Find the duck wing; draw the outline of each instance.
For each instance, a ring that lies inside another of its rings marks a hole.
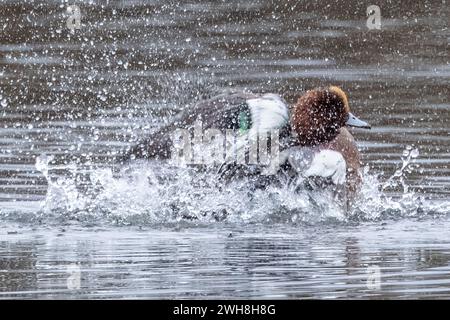
[[[212,128],[220,130],[225,130],[229,129],[242,133],[248,133],[248,137],[255,137],[260,133],[266,133],[276,129],[281,128],[287,125],[289,118],[289,110],[287,105],[279,96],[272,94],[260,95],[242,92],[227,92],[199,102],[190,108],[186,109],[175,116],[172,121],[136,144],[122,157],[122,163],[134,158],[151,158],[166,159],[170,157],[173,144],[172,137],[172,133],[179,129],[192,129],[197,122],[201,123],[203,130]],[[243,138],[237,138],[237,148],[240,150],[245,146]]]
[[[189,118],[190,120],[188,124],[184,119],[180,124],[179,128],[185,128],[197,121],[201,121],[203,130],[212,128],[220,130],[225,130],[229,129],[236,130],[241,128],[245,129],[245,127],[249,128],[253,123],[253,119],[249,105],[247,103],[248,100],[257,99],[258,95],[242,92],[230,92],[215,96],[209,99],[201,101],[195,104],[192,109],[186,111],[181,115],[181,119]]]
[[[228,180],[242,172],[246,173],[249,166],[245,161],[249,158],[249,141],[255,141],[261,137],[268,139],[268,143],[267,147],[274,151],[271,147],[274,143],[278,144],[278,151],[284,149],[292,143],[291,131],[289,124],[289,108],[286,102],[280,96],[273,94],[266,94],[255,98],[247,99],[245,103],[248,109],[248,113],[252,122],[247,131],[236,138],[236,155],[244,155],[240,162],[233,158],[224,162],[220,167],[218,171],[220,178]],[[252,167],[257,167],[251,171],[258,174],[265,172],[262,166],[252,164]]]
[[[238,128],[238,124],[237,119],[239,114],[249,112],[245,101],[259,96],[250,93],[238,92],[227,92],[199,102],[175,115],[169,124],[162,127],[137,143],[128,150],[125,154],[121,156],[120,161],[125,163],[132,159],[142,158],[149,159],[155,158],[160,159],[166,159],[170,157],[173,144],[172,135],[177,129],[191,129],[197,121],[201,121],[203,129],[214,128],[221,130]]]

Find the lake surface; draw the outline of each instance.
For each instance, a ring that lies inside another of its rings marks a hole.
[[[244,4],[239,1],[73,1],[80,6],[80,29],[68,29],[67,4],[61,1],[1,1],[0,6],[0,217],[0,298],[362,298],[449,298],[450,289],[450,101],[450,7],[448,1],[377,1],[381,11],[381,30],[368,30],[365,3],[347,0],[329,4],[298,1],[254,1]],[[360,195],[351,211],[343,212],[323,194],[296,194],[284,189],[250,192],[245,185],[233,185],[223,190],[215,188],[214,177],[201,177],[184,170],[170,171],[164,163],[138,163],[122,175],[115,157],[200,99],[231,89],[280,93],[291,103],[307,89],[333,84],[341,86],[349,95],[351,110],[372,125],[372,131],[352,130],[363,156],[365,181]],[[168,181],[161,182],[160,176],[169,176]]]

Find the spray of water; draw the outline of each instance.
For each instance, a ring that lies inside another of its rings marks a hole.
[[[46,178],[48,182],[47,195],[41,206],[41,217],[55,217],[85,221],[99,220],[120,224],[163,224],[187,221],[194,223],[213,223],[225,221],[235,223],[306,223],[367,221],[405,217],[419,217],[426,212],[445,214],[447,206],[438,207],[426,204],[420,196],[409,189],[407,182],[407,175],[412,169],[411,165],[419,155],[419,150],[408,146],[402,155],[400,168],[382,184],[380,176],[370,173],[368,166],[363,169],[364,182],[358,197],[350,208],[344,209],[329,191],[294,190],[291,186],[272,186],[265,190],[255,189],[250,180],[235,181],[226,185],[218,184],[216,174],[190,167],[172,167],[166,163],[154,162],[137,163],[114,175],[111,169],[96,169],[89,173],[90,184],[87,190],[80,191],[77,185],[77,179],[64,177],[51,178],[49,164],[52,158],[44,155],[37,159],[36,167]],[[391,188],[400,188],[401,193],[392,193],[385,191]],[[77,176],[77,167],[70,168],[72,178]]]

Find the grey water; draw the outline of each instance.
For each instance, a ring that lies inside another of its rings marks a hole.
[[[449,298],[450,294],[450,100],[450,6],[446,0],[425,1],[376,1],[381,10],[381,30],[371,30],[366,26],[368,4],[362,1],[313,2],[309,1],[79,1],[81,28],[71,29],[66,1],[0,1],[0,233],[0,299],[17,298],[45,299],[66,298],[284,298],[362,298],[385,299]],[[165,163],[142,162],[119,176],[120,167],[115,158],[139,140],[200,99],[231,89],[280,93],[291,103],[307,89],[334,84],[348,92],[352,111],[373,126],[371,131],[352,130],[362,155],[365,183],[352,209],[345,213],[331,202],[327,194],[297,194],[281,187],[255,192],[240,184],[222,190],[215,187],[213,176],[199,176],[187,170],[170,170]]]

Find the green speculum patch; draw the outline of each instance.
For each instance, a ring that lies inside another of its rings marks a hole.
[[[248,113],[248,112],[241,111],[238,116],[239,132],[240,133],[242,134],[247,132],[249,130],[250,124],[250,116]]]

